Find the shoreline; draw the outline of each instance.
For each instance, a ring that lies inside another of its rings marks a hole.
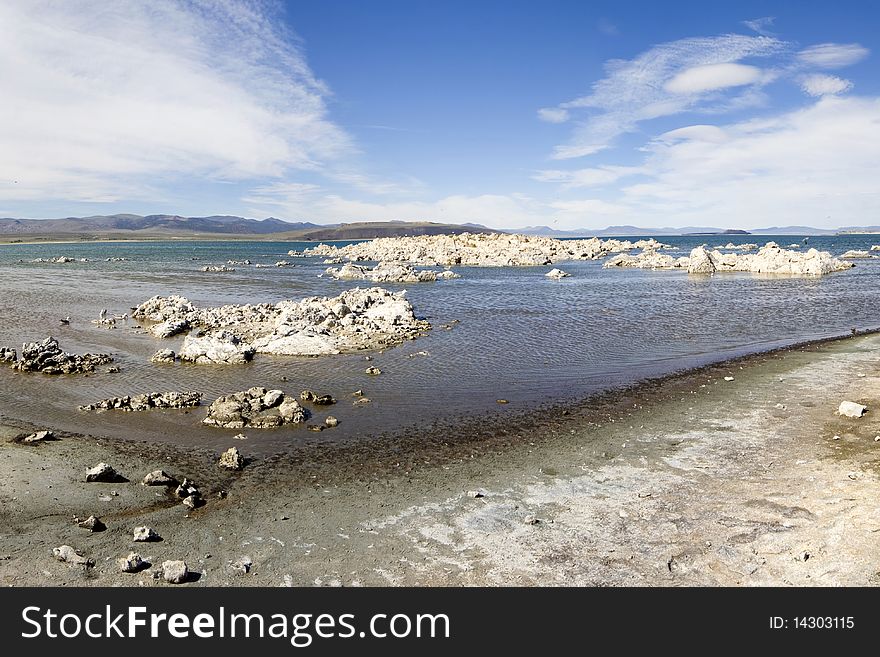
[[[292,453],[254,460],[240,474],[220,471],[211,450],[58,434],[62,440],[30,447],[8,441],[25,428],[3,419],[1,455],[12,467],[11,480],[0,486],[4,524],[16,533],[1,549],[0,581],[14,585],[158,584],[147,576],[116,572],[113,560],[138,547],[128,534],[135,524],[154,524],[166,540],[147,552],[186,560],[203,575],[199,583],[231,585],[328,584],[533,584],[542,570],[519,564],[516,571],[501,575],[486,542],[504,541],[505,532],[542,536],[563,525],[562,519],[542,517],[536,525],[524,525],[521,517],[535,489],[578,491],[567,505],[596,504],[595,477],[617,483],[614,495],[627,497],[659,477],[657,486],[670,475],[658,464],[700,444],[701,458],[709,458],[718,446],[704,445],[694,436],[681,440],[645,440],[651,422],[660,422],[664,434],[689,435],[684,426],[720,411],[722,422],[735,425],[753,402],[753,390],[743,391],[739,378],[757,377],[766,388],[766,371],[843,366],[855,357],[862,369],[870,361],[873,373],[853,383],[876,385],[876,360],[869,355],[879,341],[876,331],[808,342],[704,366],[591,398],[578,409],[557,407],[522,417],[452,429],[436,426],[428,433],[362,442],[358,445],[312,445]],[[206,506],[188,513],[176,501],[136,483],[145,473],[159,467],[196,480],[208,499]],[[90,573],[52,561],[47,551],[65,542],[99,561]],[[135,483],[123,484],[83,484],[83,470],[99,460],[116,466]],[[64,502],[57,509],[45,493],[23,501],[21,485],[34,479],[62,492]],[[68,522],[72,514],[102,516],[110,529],[93,535]],[[695,572],[677,582],[672,566],[643,584],[702,583]],[[254,560],[253,577],[231,571],[225,562],[245,555]],[[824,399],[828,385],[849,383],[831,372],[819,391],[815,381],[802,391]],[[424,570],[396,563],[402,549],[408,562],[429,551],[433,565]],[[774,457],[794,470],[814,446],[804,443],[796,455]],[[777,450],[791,438],[773,427],[762,450]],[[658,540],[651,532],[618,537],[625,545]],[[725,445],[722,454],[744,472],[755,465],[730,455],[730,445]],[[557,536],[544,549],[578,552]],[[822,417],[832,424],[838,397],[830,398]],[[714,396],[724,403],[712,400],[702,417],[688,410]],[[703,510],[703,492],[689,498],[690,512]],[[97,495],[113,488],[120,494],[109,502],[95,502]],[[594,579],[580,583],[614,584],[628,581],[614,577]],[[315,554],[318,549],[332,554],[330,570]],[[849,439],[833,446],[848,448],[847,457],[859,456]],[[466,490],[487,488],[485,498],[466,497]],[[848,421],[880,430],[871,418]],[[634,474],[646,457],[653,466]],[[869,453],[880,444],[860,440]],[[592,478],[589,486],[574,485],[584,477]],[[627,524],[619,513],[611,525]],[[590,531],[610,531],[603,523]],[[222,489],[229,494],[222,500],[215,496]],[[343,572],[343,563],[358,573]],[[709,583],[745,583],[727,580]]]

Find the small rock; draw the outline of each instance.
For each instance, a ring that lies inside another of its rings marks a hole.
[[[46,430],[42,430],[29,435],[20,440],[22,443],[29,444],[57,440],[52,431]]]
[[[192,510],[200,506],[203,502],[200,496],[194,495],[190,495],[183,499],[182,504],[189,509]]]
[[[87,529],[93,532],[98,532],[106,530],[106,525],[98,518],[92,515],[85,520],[81,521],[77,523],[79,527]]]
[[[838,441],[842,438],[838,435],[834,435],[832,438],[832,440]]]
[[[161,536],[156,531],[149,527],[145,526],[137,526],[133,532],[133,542],[153,542],[162,540]]]
[[[730,376],[725,376],[724,379],[724,381],[729,382],[731,382],[735,380],[734,377]]]
[[[92,468],[87,470],[86,475],[86,482],[117,482],[125,480],[113,467],[105,463],[99,463]]]
[[[228,470],[233,470],[237,471],[243,469],[245,463],[244,459],[239,451],[236,447],[231,447],[221,455],[218,462],[219,466]]]
[[[523,522],[528,525],[536,525],[540,523],[539,519],[533,515],[528,515],[524,518]]]
[[[253,563],[249,556],[245,556],[235,561],[230,562],[230,566],[232,570],[238,573],[242,574],[246,574],[250,571]]]
[[[238,440],[247,440],[248,438],[247,436],[241,433],[238,434],[234,436],[233,435],[233,439]]]
[[[105,371],[108,373],[120,373],[121,369],[117,366],[112,366]]]
[[[360,397],[352,403],[354,404],[353,405],[357,406],[359,405],[363,405],[371,402],[371,400],[367,397]]]
[[[166,582],[176,584],[183,583],[188,579],[189,571],[185,561],[179,560],[168,560],[163,562],[162,567],[162,577]]]
[[[127,573],[134,573],[138,572],[148,565],[137,552],[132,552],[126,557],[121,558],[118,560],[119,566],[121,571]]]
[[[339,423],[338,419],[333,416],[327,416],[324,421],[325,425],[328,427],[336,427]]]
[[[507,404],[510,402],[506,399],[498,399],[497,398],[496,403],[501,404]]]
[[[466,495],[471,498],[481,498],[485,497],[486,492],[481,489],[476,490],[469,490]]]
[[[170,349],[160,349],[150,358],[151,362],[156,363],[174,363],[177,357],[175,352]]]
[[[838,411],[838,414],[842,416],[854,418],[860,418],[867,410],[866,406],[850,401],[845,401],[840,404]]]
[[[96,564],[94,560],[83,557],[79,552],[69,545],[62,545],[52,549],[53,556],[59,561],[70,564],[84,566],[88,568],[92,567]]]
[[[363,391],[359,389],[352,393],[352,396],[361,397],[364,395]]]
[[[315,432],[319,432],[323,431],[326,427],[324,425],[320,425],[308,424],[306,428],[310,431]]]
[[[169,475],[162,470],[155,470],[155,471],[148,473],[143,479],[141,483],[146,486],[164,486],[169,487],[178,485],[179,482],[173,477]]]
[[[379,368],[371,366],[365,369],[365,373],[369,375],[376,376],[381,374],[382,372]]]

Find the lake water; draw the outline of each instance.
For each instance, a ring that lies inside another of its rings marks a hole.
[[[611,387],[741,354],[880,325],[876,305],[880,260],[858,260],[854,269],[814,279],[733,274],[690,276],[681,271],[602,270],[603,260],[563,263],[571,277],[557,282],[543,277],[550,267],[506,268],[457,268],[462,279],[407,285],[383,284],[393,290],[404,288],[417,313],[435,326],[428,336],[373,355],[382,376],[366,376],[363,354],[314,358],[257,356],[251,364],[239,366],[155,365],[148,360],[158,348],[179,348],[183,336],[161,341],[137,329],[130,319],[111,331],[91,324],[102,308],[119,315],[154,295],[182,294],[198,305],[268,302],[317,295],[333,296],[359,283],[319,277],[326,267],[319,258],[290,258],[286,252],[311,245],[291,242],[170,242],[0,245],[0,346],[22,347],[20,343],[55,336],[67,352],[113,352],[121,373],[62,377],[18,373],[0,367],[0,414],[36,424],[99,435],[227,447],[233,432],[200,425],[206,410],[84,413],[77,406],[113,396],[175,390],[203,391],[203,402],[256,385],[298,394],[304,387],[335,396],[340,402],[326,410],[341,420],[338,427],[316,435],[299,425],[270,431],[249,430],[248,451],[266,453],[282,451],[307,441],[370,439],[404,425],[533,408],[552,400],[574,400]],[[784,246],[801,242],[802,236],[662,237],[685,255],[695,245],[775,241]],[[809,245],[836,255],[850,249],[868,249],[880,236],[809,237]],[[202,273],[200,267],[243,259],[269,264],[286,259],[298,265],[288,268],[237,266],[234,273]],[[91,259],[88,263],[50,264],[29,261],[63,255]],[[356,408],[351,393],[360,388],[373,402]],[[58,319],[70,315],[70,326],[60,326]],[[107,257],[125,257],[125,262],[105,262]],[[438,327],[459,319],[451,331]],[[503,408],[495,402],[500,397],[511,402]]]

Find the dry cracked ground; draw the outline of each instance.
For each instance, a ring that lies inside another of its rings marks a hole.
[[[611,409],[589,406],[541,429],[523,429],[503,447],[457,451],[445,458],[396,457],[379,449],[362,457],[356,449],[330,466],[297,454],[253,461],[239,474],[220,471],[213,452],[59,434],[61,440],[28,446],[10,441],[24,428],[5,426],[0,447],[0,580],[5,585],[110,585],[171,586],[155,576],[163,559],[184,559],[196,575],[188,585],[647,585],[874,585],[880,583],[880,479],[880,335],[870,335],[756,357],[684,375],[627,395]],[[196,480],[208,502],[191,512],[163,491],[137,484],[145,473],[158,468]],[[107,461],[132,480],[128,483],[84,483],[85,470],[99,461]],[[51,549],[66,543],[97,562],[92,569],[54,561]],[[153,565],[137,574],[120,573],[116,560],[134,549]],[[857,420],[834,413],[844,399],[864,403],[870,410]],[[136,525],[153,526],[163,541],[133,544],[131,532]],[[93,514],[105,520],[107,531],[91,533],[72,521]]]

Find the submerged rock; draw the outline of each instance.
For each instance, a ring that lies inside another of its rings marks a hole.
[[[863,250],[848,250],[838,257],[842,259],[869,259],[874,257],[869,251]]]
[[[545,274],[545,278],[546,277],[558,280],[565,277],[569,277],[572,275],[558,268],[554,268]]]
[[[151,393],[105,399],[93,404],[83,405],[78,408],[82,411],[109,410],[117,409],[129,412],[136,411],[143,411],[153,409],[176,409],[194,407],[201,404],[201,392],[165,392],[163,393]]]
[[[84,354],[80,355],[63,352],[57,340],[51,336],[40,342],[25,343],[22,348],[21,360],[12,362],[13,369],[24,372],[40,372],[53,375],[60,374],[91,373],[99,366],[112,362],[113,358],[108,354]]]
[[[202,272],[234,272],[235,268],[224,265],[220,265],[210,266],[211,265],[200,268]]]
[[[339,421],[336,417],[332,416],[327,416],[324,421],[324,424],[328,427],[334,427],[338,426],[339,422]]]
[[[202,422],[207,425],[225,428],[240,429],[245,427],[262,428],[275,428],[285,424],[305,422],[307,415],[305,410],[294,398],[286,396],[282,391],[270,391],[260,387],[255,387],[248,390],[221,397],[214,401],[209,408],[207,416]]]
[[[300,395],[300,400],[313,403],[317,405],[331,405],[336,403],[336,400],[330,394],[319,395],[310,390],[303,390]]]

